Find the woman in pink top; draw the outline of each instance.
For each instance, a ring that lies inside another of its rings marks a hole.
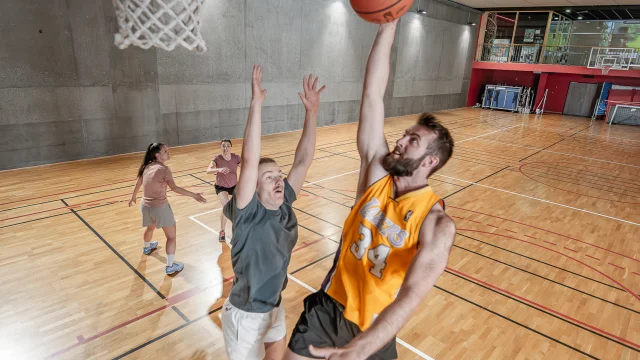
[[[148,255],[157,247],[158,242],[151,242],[154,230],[162,227],[167,239],[166,248],[167,258],[166,273],[170,275],[180,271],[184,268],[184,264],[173,261],[176,249],[176,222],[166,195],[167,185],[176,193],[189,196],[202,203],[207,201],[199,194],[194,193],[177,186],[174,181],[171,171],[164,163],[170,159],[168,147],[161,143],[153,143],[148,146],[142,163],[138,171],[138,179],[128,206],[136,202],[137,194],[141,186],[143,186],[143,195],[141,201],[142,226],[146,228],[144,235],[144,245],[143,254]]]
[[[216,182],[215,186],[216,192],[223,207],[230,199],[234,194],[238,179],[237,171],[242,159],[237,155],[231,152],[232,142],[228,139],[223,139],[221,143],[222,154],[215,156],[207,170],[207,174],[216,174]],[[227,220],[222,211],[220,213],[220,226],[219,241],[225,242],[225,228]]]

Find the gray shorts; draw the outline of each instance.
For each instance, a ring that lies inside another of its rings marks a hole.
[[[148,227],[154,224],[156,225],[156,228],[171,227],[176,223],[172,210],[169,204],[166,204],[161,207],[157,208],[144,206],[140,206],[140,210],[142,215],[142,227]]]

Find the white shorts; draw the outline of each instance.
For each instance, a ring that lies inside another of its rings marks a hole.
[[[269,343],[276,342],[284,338],[286,334],[285,313],[283,304],[267,313],[256,313],[246,312],[235,307],[227,299],[223,306],[221,317],[223,334],[227,355],[229,360],[263,360],[266,354],[264,343]]]

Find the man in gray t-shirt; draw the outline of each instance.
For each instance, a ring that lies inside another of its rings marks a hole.
[[[231,241],[231,256],[233,268],[235,274],[233,286],[229,298],[230,303],[237,308],[246,312],[261,313],[267,313],[280,305],[281,298],[280,293],[286,285],[287,271],[292,251],[298,239],[297,219],[291,205],[296,199],[296,194],[285,178],[284,183],[284,203],[276,210],[267,209],[260,201],[256,192],[249,204],[242,210],[237,209],[234,198],[224,206],[224,214],[233,222],[233,237]],[[263,164],[269,163],[277,166],[276,162],[269,159],[262,159]]]
[[[267,92],[261,88],[262,67],[254,65],[252,81],[252,97],[248,119],[244,134],[241,164],[242,169],[233,199],[224,206],[224,215],[232,221],[233,237],[231,241],[232,264],[235,276],[231,292],[223,307],[221,319],[227,355],[230,360],[261,359],[265,358],[281,359],[286,350],[286,331],[284,308],[281,303],[281,293],[287,282],[287,270],[293,249],[298,239],[297,219],[293,211],[292,205],[301,189],[314,155],[316,138],[316,122],[320,101],[320,95],[325,87],[317,89],[318,78],[311,75],[303,80],[304,94],[298,93],[306,109],[303,132],[297,147],[293,164],[287,178],[283,179],[281,169],[273,159],[260,158],[261,137],[261,109]]]

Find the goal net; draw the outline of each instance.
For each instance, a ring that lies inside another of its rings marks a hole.
[[[206,46],[200,32],[201,22],[200,16],[201,8],[205,0],[113,0],[119,27],[119,32],[115,34],[115,45],[121,49],[126,49],[130,44],[146,49],[155,46],[168,51],[172,50],[178,45],[201,53],[206,51]]]
[[[640,105],[625,105],[620,104],[613,106],[608,119],[608,124],[633,125],[640,125]]]

